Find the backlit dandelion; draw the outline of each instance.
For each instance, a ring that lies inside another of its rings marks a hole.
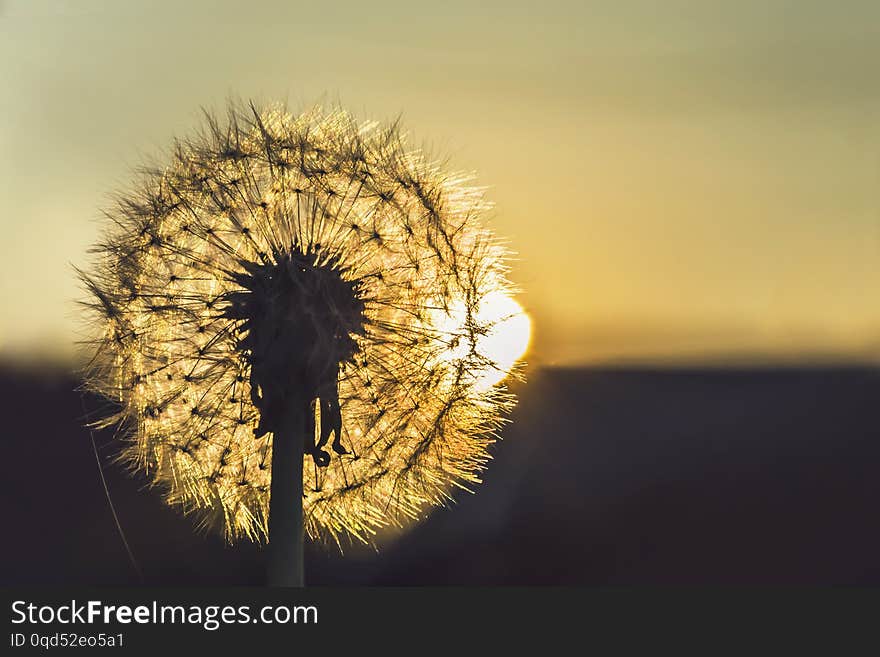
[[[514,399],[498,381],[510,372],[528,340],[528,321],[510,296],[505,250],[482,223],[488,204],[466,176],[451,175],[406,146],[398,127],[358,123],[343,111],[313,111],[294,118],[282,109],[232,106],[225,121],[208,116],[204,129],[192,139],[176,141],[168,166],[147,172],[134,190],[121,196],[108,215],[113,222],[96,250],[96,266],[83,276],[102,331],[87,377],[90,387],[117,402],[119,410],[102,422],[120,427],[125,459],[162,489],[168,502],[222,524],[228,539],[268,540],[278,582],[301,581],[301,548],[289,543],[299,537],[367,540],[384,525],[400,524],[449,499],[451,488],[476,485],[503,415]]]

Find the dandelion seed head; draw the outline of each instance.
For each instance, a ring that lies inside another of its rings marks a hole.
[[[358,122],[342,110],[314,110],[294,117],[280,107],[232,106],[224,120],[209,115],[201,133],[175,143],[167,166],[146,172],[135,188],[121,195],[109,213],[109,228],[96,250],[96,264],[83,278],[101,334],[86,378],[91,388],[117,402],[118,411],[103,422],[122,427],[124,458],[163,490],[168,502],[221,524],[228,539],[266,540],[274,421],[292,386],[309,400],[316,447],[305,455],[303,506],[306,532],[313,538],[369,540],[380,528],[418,517],[427,507],[448,502],[452,488],[474,486],[489,458],[488,449],[515,399],[498,380],[517,369],[487,347],[507,317],[485,310],[493,299],[510,297],[506,251],[486,227],[484,217],[490,205],[468,176],[449,174],[408,146],[398,128]],[[502,373],[487,383],[486,372]]]

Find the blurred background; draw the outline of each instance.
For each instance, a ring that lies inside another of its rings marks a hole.
[[[373,549],[312,550],[307,558],[310,583],[863,583],[880,581],[880,531],[876,528],[880,327],[880,5],[870,0],[723,0],[370,3],[106,1],[0,0],[0,223],[0,367],[5,525],[2,583],[137,583],[107,506],[83,416],[98,404],[76,392],[77,341],[89,335],[74,303],[81,295],[70,265],[85,265],[113,191],[126,187],[137,165],[161,160],[172,136],[185,134],[200,121],[200,107],[221,108],[228,97],[284,100],[294,109],[337,100],[361,118],[402,118],[414,144],[447,158],[450,167],[475,172],[496,206],[492,227],[519,253],[512,276],[525,292],[518,299],[532,317],[529,380],[480,490]],[[193,534],[193,525],[113,466],[112,434],[95,436],[121,520],[148,583],[260,583],[261,553],[251,546],[226,548],[218,537]]]

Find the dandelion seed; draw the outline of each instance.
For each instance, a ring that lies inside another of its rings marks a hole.
[[[370,539],[379,528],[418,517],[426,507],[447,502],[452,487],[472,487],[489,458],[488,449],[514,399],[498,381],[515,370],[518,354],[498,354],[498,335],[516,307],[507,278],[506,251],[480,221],[489,205],[465,177],[449,175],[408,147],[397,128],[357,123],[344,111],[311,111],[295,118],[280,108],[231,107],[225,122],[209,116],[204,130],[194,138],[177,142],[167,168],[147,172],[136,189],[118,198],[93,271],[82,275],[102,332],[87,376],[90,387],[119,403],[119,411],[103,422],[123,426],[125,458],[162,488],[168,502],[220,523],[228,539],[267,540],[271,531],[270,496],[301,497],[302,529],[313,539]],[[278,488],[281,441],[295,442],[283,467],[295,485]],[[528,320],[516,324],[520,343],[528,338]],[[500,297],[502,314],[489,309]]]

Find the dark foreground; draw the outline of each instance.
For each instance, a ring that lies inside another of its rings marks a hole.
[[[880,371],[864,369],[794,369],[786,370],[547,370],[533,372],[477,495],[461,494],[455,508],[435,511],[425,522],[382,546],[379,552],[355,546],[343,558],[334,547],[307,546],[307,582],[312,585],[363,584],[566,584],[599,585],[682,584],[880,584]],[[0,585],[63,584],[130,585],[140,581],[128,560],[105,499],[88,434],[78,426],[82,411],[72,378],[7,370],[0,374],[3,521]],[[116,507],[147,585],[262,584],[264,576],[261,549],[251,545],[227,547],[218,536],[194,533],[192,521],[163,506],[141,479],[132,479],[110,464],[105,470]],[[112,454],[112,445],[101,449],[106,461]],[[111,435],[101,434],[97,441],[106,445]]]

